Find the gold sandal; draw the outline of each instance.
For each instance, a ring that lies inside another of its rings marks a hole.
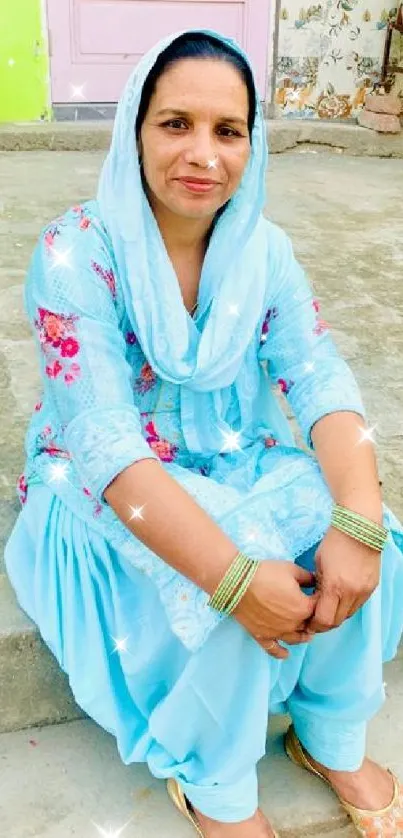
[[[389,772],[394,780],[394,793],[392,801],[385,808],[375,811],[361,809],[356,807],[344,800],[335,792],[341,804],[351,819],[358,833],[365,838],[403,838],[403,787],[393,773]],[[303,749],[292,724],[285,735],[285,748],[287,755],[294,764],[305,769],[325,782],[334,791],[336,791],[327,779],[312,763],[308,755]]]
[[[194,827],[201,838],[205,838],[191,806],[184,794],[182,789],[178,782],[172,778],[167,779],[167,788],[168,794],[175,806],[187,819]],[[274,831],[274,838],[279,838],[278,834]]]

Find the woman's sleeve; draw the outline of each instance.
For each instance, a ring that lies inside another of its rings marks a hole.
[[[108,250],[100,232],[93,224],[82,229],[69,223],[63,223],[45,231],[35,249],[28,273],[25,294],[26,309],[35,334],[40,356],[42,381],[64,435],[64,443],[86,487],[100,500],[105,489],[120,472],[136,461],[146,458],[158,459],[142,435],[139,411],[134,402],[130,368],[125,355],[125,339],[120,329],[116,303],[116,279]]]
[[[328,324],[321,319],[319,303],[301,267],[295,258],[290,240],[284,232],[276,229],[274,266],[270,276],[274,289],[261,331],[259,357],[260,361],[268,361],[268,373],[271,379],[285,395],[292,409],[308,447],[314,449],[311,434],[314,424],[325,415],[340,411],[353,411],[366,419],[365,409],[357,383],[351,369],[339,353],[330,335]]]

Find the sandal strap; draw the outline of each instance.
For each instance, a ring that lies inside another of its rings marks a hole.
[[[352,805],[339,796],[327,778],[313,764],[309,756],[303,748],[295,732],[294,726],[292,724],[285,735],[285,749],[288,756],[294,764],[304,768],[312,774],[320,778],[334,791],[343,807],[349,815],[360,834],[366,838],[382,838],[388,836],[403,838],[403,787],[395,775],[390,771],[394,785],[394,792],[392,801],[385,807],[377,811],[361,809]]]

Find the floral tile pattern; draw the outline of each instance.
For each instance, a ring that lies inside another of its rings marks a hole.
[[[379,81],[388,19],[396,15],[396,0],[363,0],[325,0],[317,4],[301,6],[301,0],[283,0],[280,15],[276,94],[276,103],[281,115],[292,118],[345,119],[354,118],[364,104],[366,92]],[[399,56],[400,46],[395,43],[392,58],[401,63]]]

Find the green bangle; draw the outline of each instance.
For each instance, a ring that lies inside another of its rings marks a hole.
[[[250,585],[255,575],[260,564],[259,560],[253,560],[247,575],[239,589],[235,593],[233,597],[228,604],[224,612],[229,616],[232,614],[244,596]]]
[[[242,553],[238,553],[216,590],[208,602],[209,605],[222,613],[228,613],[228,609],[232,610],[235,607],[234,602],[240,590],[244,594],[252,577],[251,571],[253,571],[256,562],[250,559]]]
[[[331,522],[334,527],[347,534],[353,538],[381,552],[382,551],[388,536],[388,530],[384,527],[356,513],[338,505],[335,505],[332,514]]]
[[[228,601],[248,571],[250,560],[240,551],[237,555],[221,581],[216,590],[209,600],[209,605],[217,610],[223,610]]]
[[[242,564],[238,564],[236,569],[222,580],[222,585],[212,599],[211,605],[218,610],[223,610],[234,591],[243,580],[248,568],[244,561]]]

